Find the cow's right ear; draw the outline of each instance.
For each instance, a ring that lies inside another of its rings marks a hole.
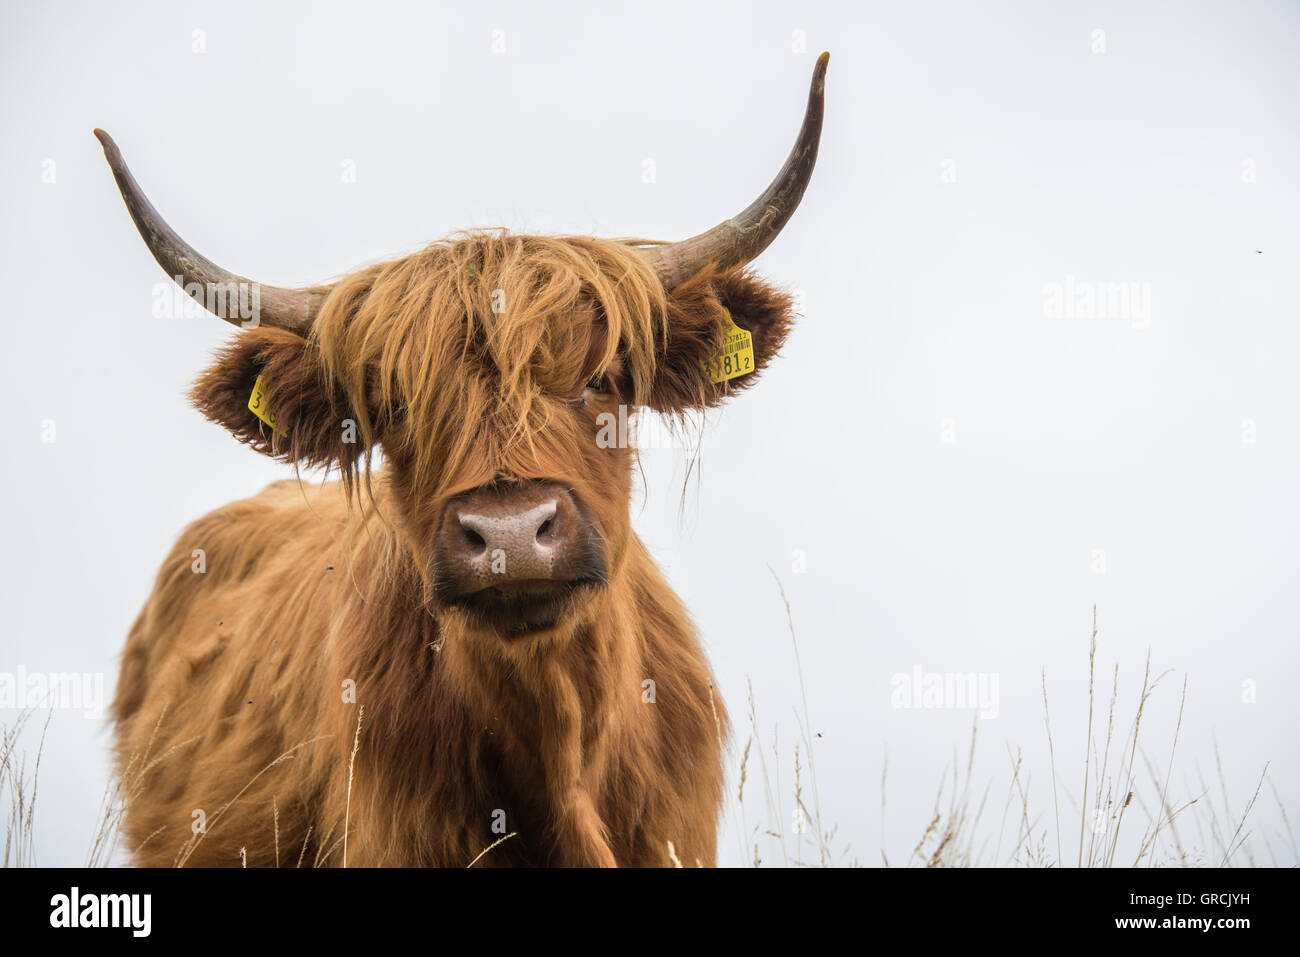
[[[308,467],[337,466],[348,472],[370,444],[362,435],[362,420],[352,413],[341,387],[328,383],[317,344],[286,330],[261,327],[245,330],[219,351],[215,361],[201,376],[189,394],[192,402],[206,417],[228,429],[238,439],[267,456]]]

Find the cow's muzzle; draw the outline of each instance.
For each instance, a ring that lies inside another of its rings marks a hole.
[[[572,607],[575,596],[583,587],[599,587],[607,582],[607,568],[599,535],[585,516],[574,494],[566,487],[550,481],[497,482],[451,498],[443,512],[435,542],[435,593],[440,602],[464,608],[481,626],[512,637],[551,627]]]

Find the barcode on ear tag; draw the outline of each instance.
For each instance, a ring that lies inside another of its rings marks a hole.
[[[284,428],[277,428],[276,417],[267,404],[266,391],[264,386],[263,377],[259,374],[256,379],[253,390],[248,403],[249,410],[260,420],[282,435],[288,434]]]
[[[712,359],[702,363],[704,369],[710,376],[713,383],[720,383],[753,372],[755,365],[752,336],[750,332],[737,326],[727,312],[728,327],[724,341],[718,352]]]

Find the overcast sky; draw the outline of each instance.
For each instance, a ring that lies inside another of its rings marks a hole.
[[[687,485],[680,451],[649,449],[633,522],[696,617],[744,748],[751,681],[767,763],[789,827],[800,688],[776,577],[788,594],[798,640],[822,816],[848,861],[903,863],[924,830],[945,764],[966,751],[975,712],[965,706],[899,707],[913,676],[976,674],[994,697],[981,718],[974,781],[990,787],[994,831],[1010,779],[1008,749],[1023,748],[1034,809],[1051,814],[1041,675],[1047,680],[1064,818],[1082,781],[1092,606],[1098,607],[1097,670],[1105,699],[1118,663],[1121,724],[1130,721],[1149,651],[1154,674],[1172,668],[1148,703],[1142,741],[1161,770],[1167,767],[1184,679],[1188,690],[1169,788],[1181,804],[1217,782],[1216,739],[1231,812],[1239,816],[1271,761],[1254,820],[1257,855],[1295,862],[1274,795],[1300,814],[1296,679],[1300,657],[1300,384],[1296,265],[1300,258],[1300,13],[1288,3],[672,3],[218,3],[6,3],[0,37],[4,137],[0,139],[0,254],[9,304],[0,383],[10,429],[0,528],[0,671],[101,673],[110,697],[125,636],[166,551],[189,520],[292,473],[239,445],[187,405],[182,393],[233,329],[213,318],[153,318],[158,270],[129,221],[91,128],[108,129],[157,207],[200,250],[229,269],[280,285],[318,282],[468,227],[680,239],[739,211],[764,188],[794,142],[816,54],[831,51],[821,158],[802,207],[757,268],[799,295],[804,316],[763,383],[707,422],[699,472]],[[42,765],[35,847],[40,864],[84,863],[108,773],[106,723],[65,708],[52,716]],[[762,801],[726,821],[721,860],[746,861]]]

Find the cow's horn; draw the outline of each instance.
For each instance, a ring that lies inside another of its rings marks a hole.
[[[112,138],[104,130],[96,129],[94,133],[101,143],[126,206],[149,250],[168,275],[179,282],[189,295],[227,321],[247,327],[261,325],[290,330],[305,335],[329,287],[291,289],[257,283],[219,267],[186,243],[166,222],[149,201],[130,172]]]
[[[780,172],[758,199],[737,216],[691,238],[667,245],[637,248],[657,272],[666,289],[672,290],[711,262],[724,269],[744,264],[754,259],[775,239],[797,207],[811,177],[817,154],[823,116],[825,75],[830,55],[825,52],[818,58],[813,74],[807,108],[798,139]]]

